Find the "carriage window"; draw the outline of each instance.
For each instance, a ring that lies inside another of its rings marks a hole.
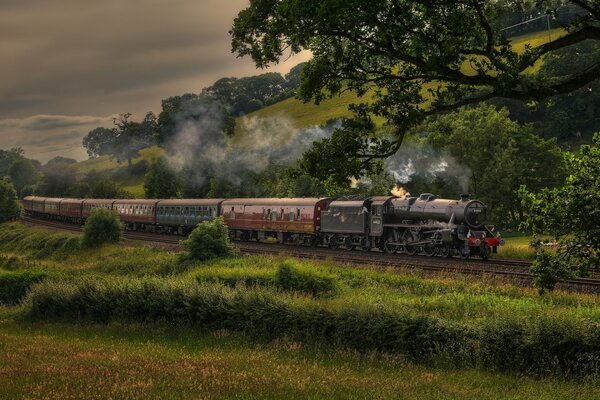
[[[300,219],[301,213],[301,211],[298,207],[297,212],[297,218]]]

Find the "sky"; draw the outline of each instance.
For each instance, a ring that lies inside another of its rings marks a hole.
[[[22,146],[27,157],[45,161],[59,155],[81,160],[87,157],[81,142],[86,133],[98,126],[112,127],[112,117],[120,113],[133,112],[134,119],[141,119],[146,111],[160,112],[160,101],[167,97],[191,92],[196,93],[220,78],[228,76],[243,77],[267,72],[256,68],[249,58],[240,59],[231,53],[229,30],[236,14],[250,3],[246,0],[0,0],[0,149]],[[268,69],[286,74],[291,67],[307,59],[308,54],[300,54]]]

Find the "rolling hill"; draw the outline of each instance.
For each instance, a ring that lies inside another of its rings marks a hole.
[[[236,134],[244,135],[244,120],[255,118],[263,119],[273,117],[283,117],[289,120],[296,129],[300,129],[323,124],[330,120],[351,115],[347,108],[349,104],[367,100],[369,95],[361,100],[354,92],[347,91],[338,96],[325,100],[318,105],[311,103],[306,103],[294,98],[289,98],[237,119],[236,124]],[[563,29],[556,29],[549,31],[544,31],[512,39],[514,48],[518,51],[523,51],[526,45],[536,47],[564,33]],[[104,173],[109,173],[119,168],[117,162],[104,156],[79,162],[77,166],[78,172],[82,175],[93,170]],[[131,193],[134,197],[144,197],[143,184],[140,178],[118,181],[119,186]],[[143,160],[148,162],[162,155],[163,150],[155,146],[140,151],[140,157],[132,161],[135,164]],[[463,70],[467,74],[475,72],[466,64]],[[538,62],[531,70],[538,70],[542,62]]]

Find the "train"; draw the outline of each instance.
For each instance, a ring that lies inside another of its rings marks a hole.
[[[290,243],[299,246],[323,246],[335,249],[370,251],[377,249],[390,254],[397,253],[416,255],[468,258],[474,256],[486,259],[504,243],[499,232],[491,225],[486,225],[486,205],[464,193],[459,199],[445,199],[430,193],[424,193],[417,197],[379,196],[364,198],[255,198],[219,199],[77,199],[28,196],[22,200],[25,215],[83,224],[95,208],[103,208],[117,212],[125,230],[185,235],[203,222],[222,216],[229,229],[231,239],[243,241],[270,239],[280,243]]]

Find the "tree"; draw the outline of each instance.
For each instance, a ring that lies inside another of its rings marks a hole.
[[[182,241],[183,246],[189,253],[191,258],[204,261],[215,258],[231,256],[238,254],[238,249],[230,242],[228,228],[221,216],[211,221],[205,221],[200,224],[192,231],[187,240]]]
[[[540,190],[537,194],[524,185],[520,190],[519,196],[526,213],[526,219],[521,228],[536,234],[548,234],[557,245],[556,252],[552,253],[542,247],[540,241],[537,242],[538,248],[536,257],[531,270],[535,277],[535,282],[541,292],[545,290],[552,290],[557,283],[576,276],[584,276],[590,268],[597,268],[600,263],[600,207],[598,207],[598,193],[600,193],[600,133],[595,133],[593,145],[581,145],[578,155],[566,152],[565,159],[569,174],[565,185],[557,188]]]
[[[536,191],[546,187],[554,187],[563,183],[565,174],[562,162],[562,154],[554,139],[542,139],[535,134],[531,125],[521,125],[511,120],[506,109],[498,110],[489,105],[483,105],[476,108],[465,109],[441,116],[418,127],[417,132],[424,136],[424,140],[447,165],[443,174],[443,182],[455,182],[445,189],[453,191],[438,193],[442,195],[456,197],[462,182],[468,184],[460,190],[469,192],[486,203],[491,219],[504,226],[512,225],[516,228],[523,217],[521,208],[516,193],[521,185],[526,185]],[[418,166],[417,170],[427,170],[431,168],[429,159],[425,159],[423,166]]]
[[[77,160],[58,156],[48,161],[42,168],[43,175],[36,191],[43,196],[56,197],[62,197],[67,196],[68,192],[72,190],[77,182],[76,175],[77,171],[75,165]]]
[[[325,140],[309,156],[312,162],[318,160],[324,166],[315,172],[338,171],[340,176],[360,176],[374,168],[382,169],[377,161],[389,157],[399,149],[407,132],[428,116],[495,98],[513,99],[525,102],[536,101],[563,93],[569,93],[597,80],[600,75],[600,62],[582,71],[574,70],[565,76],[549,78],[530,68],[545,56],[586,40],[600,41],[600,3],[596,0],[539,0],[535,2],[492,1],[362,0],[335,1],[251,0],[249,7],[239,13],[231,28],[232,48],[239,56],[251,56],[258,67],[265,67],[280,60],[287,52],[296,53],[308,48],[314,57],[304,66],[298,96],[305,101],[313,100],[317,102],[346,90],[353,90],[361,97],[369,92],[373,99],[351,107],[359,123],[347,122],[333,140]],[[565,27],[566,32],[539,46],[527,46],[519,52],[502,33],[506,16],[521,10],[533,13],[547,13],[556,23]],[[377,133],[371,119],[373,115],[383,117],[392,128],[383,135]]]
[[[117,243],[120,241],[122,234],[122,230],[120,220],[117,212],[101,208],[92,210],[91,214],[87,219],[83,228],[83,234],[82,243],[84,247],[97,247],[105,243]]]
[[[127,161],[130,168],[132,163],[132,158],[138,156],[140,150],[156,142],[158,133],[157,119],[153,112],[148,112],[141,122],[130,121],[131,113],[120,114],[118,118],[113,119],[115,127],[111,128],[98,127],[89,132],[83,140],[83,145],[86,149],[90,157],[95,157],[106,155],[117,160],[120,163]]]
[[[103,198],[107,199],[114,198],[130,198],[131,194],[120,188],[118,186],[113,180],[95,171],[91,171],[84,176],[78,184],[74,187],[73,192],[74,196],[82,198]]]
[[[24,158],[24,151],[21,147],[17,147],[9,150],[0,150],[0,177],[9,175],[8,171],[11,166],[15,161],[19,159]]]
[[[4,222],[16,219],[20,214],[20,207],[18,199],[16,192],[14,188],[10,183],[5,180],[0,178],[0,222]]]
[[[155,162],[151,164],[144,178],[144,187],[146,198],[162,198],[166,199],[174,197],[177,195],[178,187],[177,176],[171,171],[162,158],[158,158]]]
[[[21,197],[24,188],[36,184],[40,178],[40,172],[36,168],[32,161],[25,158],[19,158],[9,167],[8,174],[11,179],[19,197]]]

